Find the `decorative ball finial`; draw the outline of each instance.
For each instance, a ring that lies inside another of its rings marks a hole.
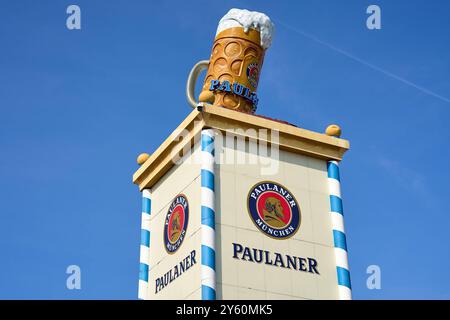
[[[329,136],[340,137],[342,133],[342,131],[340,127],[338,125],[332,124],[327,127],[325,133]]]
[[[140,166],[141,165],[151,156],[149,154],[145,153],[141,153],[137,158],[137,162]]]

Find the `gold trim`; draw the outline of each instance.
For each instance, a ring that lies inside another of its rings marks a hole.
[[[346,140],[311,131],[257,116],[210,105],[203,105],[200,111],[196,109],[192,111],[178,127],[142,165],[133,176],[133,183],[137,184],[141,191],[146,188],[151,188],[168,170],[174,166],[174,159],[188,144],[192,146],[200,140],[202,129],[211,128],[219,130],[223,133],[230,133],[235,134],[238,128],[244,132],[249,129],[257,129],[277,130],[279,134],[279,140],[277,144],[281,150],[287,151],[325,160],[342,160],[344,154],[349,148],[349,142]],[[245,138],[256,139],[269,145],[273,143],[269,137],[254,136],[250,137],[248,133],[241,135]],[[179,136],[183,129],[190,133],[179,142]]]
[[[139,185],[140,192],[141,191],[146,188],[150,188],[169,170],[174,166],[174,157],[179,154],[188,143],[194,145],[200,138],[200,134],[205,125],[200,112],[195,109],[185,119],[147,160],[133,175],[133,183]],[[180,134],[183,130],[188,130],[189,134],[184,140],[178,141]]]
[[[219,33],[215,38],[214,42],[222,38],[233,38],[244,39],[254,43],[255,44],[261,48],[260,32],[254,29],[250,28],[247,33],[244,32],[244,28],[242,27],[233,27],[224,30]]]

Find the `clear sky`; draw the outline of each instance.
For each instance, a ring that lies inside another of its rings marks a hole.
[[[355,299],[450,298],[449,198],[450,118],[450,2],[407,0],[385,1],[346,0],[258,1],[49,1],[1,0],[0,7],[0,298],[65,299],[94,298],[133,299],[137,297],[141,203],[140,194],[130,178],[137,168],[136,157],[141,152],[152,152],[191,110],[186,101],[184,91],[187,74],[194,63],[209,56],[218,19],[233,7],[262,11],[273,19],[277,27],[273,45],[267,52],[258,90],[260,114],[290,121],[304,128],[321,132],[332,122],[343,127],[343,137],[351,141],[351,149],[340,166],[353,290]],[[366,29],[366,7],[377,3],[382,9],[382,30]],[[79,264],[82,274],[81,290],[66,290],[66,266]],[[366,267],[375,264],[382,268],[382,290],[367,290]],[[66,9],[71,3],[81,6],[81,30],[67,30]]]

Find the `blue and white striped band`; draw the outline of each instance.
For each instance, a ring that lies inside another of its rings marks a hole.
[[[350,275],[348,261],[348,257],[346,239],[344,224],[343,208],[341,195],[340,182],[339,166],[337,161],[330,161],[327,163],[328,175],[328,181],[330,201],[330,210],[332,222],[335,258],[337,274],[337,280],[339,295],[339,299],[344,300],[348,300],[352,299]]]
[[[215,220],[214,165],[214,129],[204,129],[201,134],[201,221],[201,282],[202,300],[216,300],[216,285],[215,262]]]
[[[140,258],[139,288],[138,291],[138,298],[145,300],[147,299],[148,289],[148,283],[149,261],[150,239],[150,220],[151,208],[150,189],[144,189],[142,193],[142,205],[141,228]]]

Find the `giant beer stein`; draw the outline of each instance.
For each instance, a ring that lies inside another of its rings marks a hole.
[[[273,26],[268,17],[260,13],[243,10],[232,9],[219,23],[219,29],[216,36],[209,61],[201,61],[193,68],[188,80],[187,93],[190,104],[195,107],[199,103],[207,103],[217,106],[249,113],[254,113],[256,109],[258,100],[256,94],[260,72],[264,59],[265,49],[261,40],[261,31],[254,28],[252,26],[259,27],[258,22],[254,22],[251,18],[264,16],[264,23],[270,23],[270,37],[273,30]],[[203,86],[197,103],[194,98],[194,86],[199,74],[203,69],[207,70]],[[245,24],[250,22],[251,26]],[[244,19],[243,23],[239,22]]]

